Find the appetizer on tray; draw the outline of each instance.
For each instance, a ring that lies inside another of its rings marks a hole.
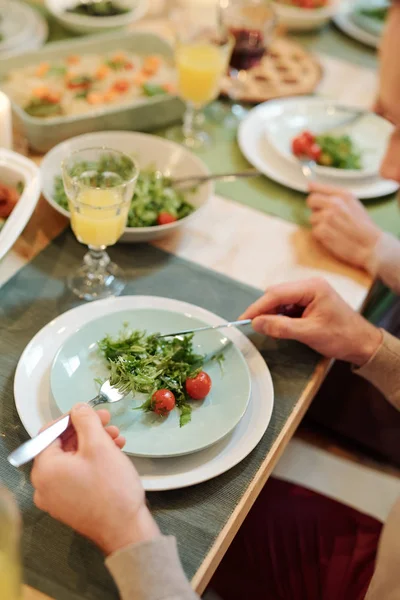
[[[72,54],[62,59],[47,61],[11,70],[3,86],[4,91],[30,116],[46,119],[53,117],[81,115],[92,112],[97,108],[128,105],[136,100],[155,95],[173,93],[175,89],[175,70],[166,58],[157,54],[144,56],[134,53],[121,51],[110,54],[90,54],[84,55]]]

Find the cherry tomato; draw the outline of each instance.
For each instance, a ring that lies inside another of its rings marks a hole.
[[[304,138],[301,136],[296,136],[292,141],[292,151],[296,156],[300,156],[304,154],[306,154],[306,149],[307,149]]]
[[[170,391],[166,389],[160,389],[153,394],[152,399],[151,406],[153,411],[158,415],[165,416],[174,408],[176,403],[174,394]]]
[[[308,151],[308,156],[313,160],[317,162],[318,162],[321,156],[322,152],[322,150],[320,146],[316,143],[315,143],[310,146],[310,147]]]
[[[172,223],[177,221],[177,218],[175,217],[171,214],[167,212],[161,212],[158,217],[157,221],[159,225],[164,225]]]
[[[314,143],[316,138],[315,137],[313,133],[307,130],[305,130],[301,135],[302,138],[310,145]]]
[[[193,378],[188,378],[186,381],[186,390],[189,396],[195,400],[203,400],[209,393],[211,389],[212,385],[211,379],[208,374],[203,371]]]

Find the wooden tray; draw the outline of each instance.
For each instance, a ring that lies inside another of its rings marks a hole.
[[[317,59],[296,42],[284,37],[276,37],[273,41],[267,54],[262,60],[260,64],[247,71],[241,72],[237,86],[237,93],[235,88],[236,84],[230,77],[226,77],[222,86],[222,94],[228,96],[232,94],[238,101],[250,103],[260,103],[275,98],[309,94],[314,92],[321,79],[323,71],[321,65]]]

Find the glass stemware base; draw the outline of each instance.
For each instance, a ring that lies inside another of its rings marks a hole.
[[[168,129],[165,136],[170,140],[185,146],[186,148],[194,150],[200,149],[204,147],[209,147],[213,141],[212,135],[207,132],[202,130],[197,130],[195,129],[189,132],[185,131],[184,127],[178,125]]]
[[[110,258],[105,250],[96,248],[89,247],[89,252],[85,255],[83,263],[79,269],[71,274],[67,280],[68,287],[74,294],[80,298],[88,301],[101,299],[111,296],[116,296],[120,294],[124,288],[126,283],[122,270],[115,263],[111,262]]]

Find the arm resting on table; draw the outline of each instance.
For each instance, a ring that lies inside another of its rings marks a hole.
[[[109,556],[106,560],[106,564],[114,579],[120,592],[122,600],[198,600],[198,596],[193,591],[181,567],[175,537],[160,536],[149,541],[127,547]]]
[[[383,330],[383,339],[381,344],[375,353],[366,364],[359,368],[355,368],[354,372],[371,382],[374,386],[380,390],[390,403],[400,410],[400,340]]]

